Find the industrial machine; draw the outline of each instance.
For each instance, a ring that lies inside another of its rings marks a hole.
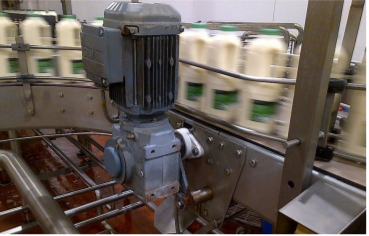
[[[330,79],[329,74],[333,59],[334,47],[336,43],[343,1],[309,1],[305,30],[295,24],[278,24],[230,22],[250,34],[265,26],[283,29],[285,40],[297,44],[304,42],[297,79],[280,79],[276,83],[296,85],[289,137],[285,139],[252,131],[217,119],[175,102],[178,88],[178,62],[185,63],[218,73],[249,81],[272,82],[269,78],[249,76],[231,72],[185,60],[179,59],[179,35],[183,30],[180,14],[171,6],[163,4],[131,2],[114,2],[105,10],[103,26],[83,25],[81,35],[81,48],[71,47],[43,47],[24,44],[22,37],[16,37],[16,44],[0,46],[18,51],[21,73],[18,78],[0,78],[0,109],[5,112],[0,112],[0,130],[34,129],[38,135],[32,138],[42,138],[93,190],[98,186],[92,181],[59,150],[47,136],[40,132],[39,128],[56,128],[60,132],[49,137],[67,137],[111,176],[115,183],[122,184],[130,190],[115,197],[120,198],[133,194],[139,197],[140,201],[121,209],[119,213],[124,213],[145,204],[155,210],[155,226],[161,233],[184,233],[192,222],[196,221],[204,226],[196,233],[219,233],[231,201],[235,202],[251,210],[273,226],[273,233],[294,233],[298,224],[316,233],[330,233],[365,232],[365,216],[366,210],[365,185],[328,171],[314,161],[315,157],[327,152],[335,154],[326,144],[332,128],[331,111],[335,94],[341,94],[345,89],[366,90],[365,85],[349,83]],[[58,77],[40,78],[29,75],[25,61],[25,52],[36,49],[82,50],[84,68],[88,79],[62,78]],[[64,132],[67,127],[112,133],[112,137],[100,149],[104,154],[103,162],[84,146],[70,136],[94,134],[90,132]],[[100,212],[100,216],[88,223],[106,219],[113,215]],[[209,22],[210,29],[217,29],[223,22]],[[39,217],[38,222],[47,231],[50,227]],[[76,230],[63,218],[63,222],[72,233]],[[23,139],[14,137],[0,142],[12,141],[16,150],[15,141]],[[299,35],[289,34],[288,28],[298,29]],[[157,207],[152,201],[162,198],[166,199]],[[7,171],[15,174],[18,170],[5,166]],[[11,154],[0,154],[0,163],[4,159]],[[29,198],[23,192],[26,201],[37,201]],[[22,228],[17,228],[10,232],[21,232]],[[17,188],[25,187],[20,180]],[[30,175],[30,170],[19,167]],[[37,208],[29,204],[32,212]],[[110,99],[110,103],[105,101],[107,95]],[[12,178],[23,176],[14,174]],[[107,203],[100,199],[101,205]],[[308,100],[305,91],[309,91]]]

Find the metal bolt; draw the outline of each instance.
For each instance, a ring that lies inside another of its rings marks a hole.
[[[208,211],[206,210],[204,210],[204,215],[207,216],[208,216]]]
[[[144,177],[144,175],[143,171],[140,171],[141,178],[142,177]]]
[[[90,109],[89,114],[93,115],[91,114],[93,114],[95,113],[91,110]]]
[[[196,156],[199,154],[199,150],[196,146],[193,150],[192,148],[192,153],[195,157]]]
[[[177,128],[182,128],[182,122],[178,122],[177,124]]]
[[[63,109],[62,107],[59,111],[62,113],[66,112],[65,111],[64,107]]]
[[[93,99],[92,95],[88,95],[89,100],[90,99]]]
[[[103,36],[104,34],[104,32],[102,28],[99,30],[99,36]]]
[[[110,104],[113,104],[114,101],[112,100],[110,100]]]
[[[135,139],[135,134],[133,133],[131,133],[127,135],[126,138],[129,139],[133,139],[131,140]]]
[[[241,156],[242,152],[242,150],[236,150],[235,153],[235,157],[237,158]]]
[[[220,150],[224,149],[225,144],[223,143],[225,142],[219,142],[218,146]]]
[[[191,132],[189,133],[194,133],[195,131],[194,127],[193,129],[192,127],[189,131]]]
[[[206,160],[206,163],[210,165],[211,163],[212,165],[212,160],[213,159],[209,158]]]
[[[225,167],[224,172],[226,175],[230,175],[231,173],[231,169],[230,168],[226,168]]]
[[[29,92],[25,94],[25,98],[27,99],[31,99],[31,93]]]
[[[207,142],[209,144],[211,144],[213,141],[213,137],[207,137],[206,143]]]
[[[179,209],[183,209],[184,207],[184,206],[179,200],[177,204],[177,205]]]
[[[27,111],[29,115],[33,115],[34,111],[33,113],[33,109],[28,109]]]
[[[249,164],[251,167],[255,167],[257,165],[257,161],[255,159],[251,159],[249,162]]]
[[[63,93],[59,93],[59,97],[63,97],[64,96]]]

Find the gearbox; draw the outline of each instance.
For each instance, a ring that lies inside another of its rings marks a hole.
[[[145,201],[150,201],[179,192],[180,164],[181,159],[179,151],[181,147],[180,140],[175,137],[174,131],[164,113],[172,107],[177,96],[178,84],[177,80],[178,74],[179,33],[182,31],[180,14],[172,7],[165,4],[129,2],[114,2],[105,10],[103,27],[85,24],[82,29],[81,36],[83,63],[88,78],[95,82],[96,86],[109,87],[109,96],[115,106],[122,111],[119,123],[112,126],[113,138],[105,144],[104,163],[109,174],[117,181],[126,185]]]

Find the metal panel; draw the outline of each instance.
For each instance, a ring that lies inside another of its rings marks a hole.
[[[20,129],[41,128],[51,128],[78,127],[87,130],[98,130],[107,132],[111,132],[111,125],[105,117],[101,104],[100,92],[96,87],[90,86],[73,86],[58,84],[49,84],[47,85],[32,85],[32,92],[33,100],[36,112],[31,116],[26,113],[26,105],[22,86],[0,86],[0,130]],[[109,114],[117,114],[117,109],[113,107],[110,103],[107,103]]]
[[[305,29],[304,43],[301,53],[294,98],[288,140],[299,139],[302,144],[287,149],[283,171],[278,206],[280,209],[309,186],[318,139],[324,107],[324,103],[327,93],[328,85],[337,38],[343,4],[342,0],[335,1],[309,1]],[[283,222],[277,222],[277,232],[284,233],[291,233],[290,223],[284,225]]]
[[[352,224],[354,219],[364,211],[365,213],[366,205],[365,196],[342,188],[337,184],[324,182],[323,180],[320,180],[306,190],[280,210],[280,212],[308,228],[316,233],[335,234],[342,232],[348,225]]]
[[[217,130],[205,129],[202,125],[188,119],[172,112],[167,113],[171,123],[175,128],[177,123],[184,123],[180,121],[183,119],[185,123],[192,125],[192,133],[204,149],[204,156],[196,159],[186,159],[183,163],[189,184],[190,191],[197,190],[206,187],[210,187],[213,191],[213,199],[201,204],[200,215],[210,222],[216,220],[218,223],[223,221],[234,192],[235,188],[245,161],[246,148],[242,145],[237,144],[227,138],[221,136]]]

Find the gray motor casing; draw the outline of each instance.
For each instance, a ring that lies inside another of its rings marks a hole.
[[[166,197],[179,191],[179,162],[181,161],[179,151],[181,145],[179,140],[174,135],[174,131],[169,123],[167,118],[148,124],[147,123],[134,125],[125,123],[113,125],[113,135],[114,139],[108,140],[105,146],[104,161],[105,166],[109,174],[118,182],[123,183],[135,192],[135,194],[141,197],[143,201],[150,201]],[[134,135],[134,139],[126,139],[130,135]],[[115,149],[115,153],[109,150]]]
[[[110,98],[119,109],[130,115],[149,115],[163,113],[172,107],[177,96],[178,86],[178,76],[179,34],[182,30],[180,14],[171,6],[163,4],[120,2],[114,2],[104,11],[104,26],[100,27],[87,24],[83,25],[81,34],[82,58],[86,76],[99,85],[108,85]]]

